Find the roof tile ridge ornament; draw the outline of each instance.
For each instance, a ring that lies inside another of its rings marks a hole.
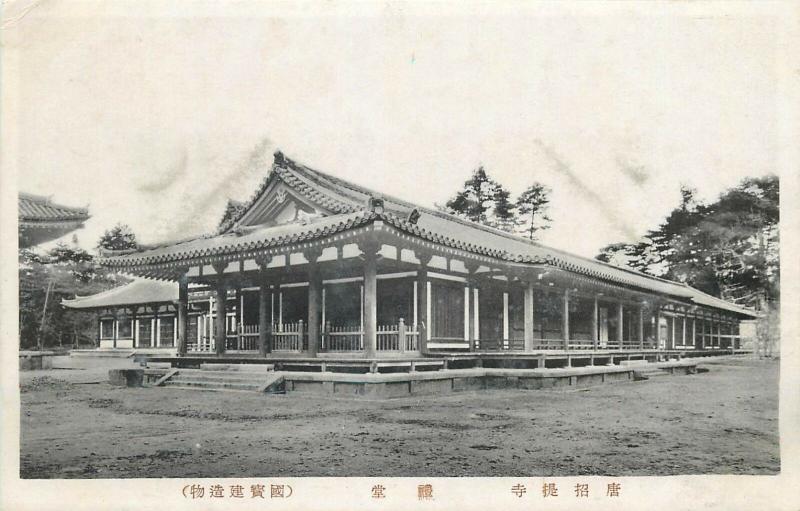
[[[383,197],[379,196],[370,196],[367,200],[367,209],[371,212],[381,215],[385,212],[385,201]]]
[[[241,202],[242,206],[224,225],[221,225],[217,231],[217,234],[223,234],[240,220],[245,213],[250,209],[255,202],[263,193],[273,178],[273,175],[278,174],[277,170],[281,168],[286,168],[286,163],[288,159],[278,148],[273,154],[273,162],[268,172],[249,199]]]

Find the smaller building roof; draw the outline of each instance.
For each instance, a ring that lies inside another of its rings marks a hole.
[[[56,239],[74,230],[82,227],[84,222],[89,218],[88,209],[66,206],[54,203],[47,197],[21,192],[18,199],[19,239],[20,247],[25,248]]]
[[[146,279],[136,279],[129,283],[97,294],[81,297],[79,296],[71,300],[62,300],[62,306],[74,309],[91,309],[148,304],[172,303],[178,301],[178,286],[175,282]]]
[[[47,221],[66,221],[85,220],[89,218],[88,209],[61,205],[53,202],[50,197],[41,196],[22,192],[20,192],[18,203],[18,214],[20,221],[28,221],[32,222]]]

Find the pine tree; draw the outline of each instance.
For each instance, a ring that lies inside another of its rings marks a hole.
[[[484,167],[480,166],[464,184],[464,188],[446,203],[445,210],[450,213],[475,222],[509,231],[513,229],[515,218],[514,204],[510,201],[510,192],[499,183],[489,177]]]
[[[705,204],[696,201],[694,188],[681,186],[681,202],[656,229],[649,231],[639,243],[615,243],[604,247],[596,257],[600,260],[618,263],[622,260],[634,269],[686,283],[710,294],[748,306],[761,307],[764,302],[773,302],[779,300],[779,259],[778,255],[779,185],[777,176],[772,175],[760,178],[747,178],[737,186],[725,192],[713,203]]]
[[[129,226],[126,224],[119,223],[110,230],[106,230],[99,240],[97,246],[98,249],[110,251],[129,250],[138,248],[138,244],[135,235]]]
[[[550,228],[551,219],[548,214],[550,199],[551,189],[539,182],[533,182],[518,198],[516,202],[516,207],[518,218],[517,233],[535,241],[538,237],[537,232]]]

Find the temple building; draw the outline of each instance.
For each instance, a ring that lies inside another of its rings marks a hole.
[[[18,220],[19,224],[18,237],[20,248],[27,248],[54,240],[82,227],[89,216],[87,208],[80,208],[70,207],[54,203],[50,198],[21,192],[18,198]]]
[[[373,360],[471,355],[502,355],[533,361],[559,355],[569,362],[616,356],[638,357],[730,353],[740,349],[739,321],[756,317],[754,312],[678,283],[560,251],[501,231],[414,204],[307,167],[277,152],[270,172],[247,202],[230,202],[216,234],[103,258],[102,265],[139,278],[125,286],[92,296],[63,302],[69,308],[100,311],[98,334],[100,348],[159,350],[181,358],[343,358]]]

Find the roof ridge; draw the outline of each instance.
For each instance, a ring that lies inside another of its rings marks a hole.
[[[45,205],[56,208],[84,212],[88,212],[88,207],[66,205],[54,202],[52,198],[52,195],[48,196],[33,194],[21,191],[18,194],[19,199],[27,200],[42,203],[41,205]]]
[[[351,182],[347,180],[307,166],[287,157],[278,151],[276,157],[279,153],[282,160],[304,170],[318,175],[318,176],[358,192],[380,197],[410,208],[415,208],[443,219],[456,222],[466,226],[501,236],[510,239],[523,242],[532,246],[557,252],[564,255],[610,268],[619,270],[639,276],[671,284],[677,284],[678,282],[645,273],[629,267],[615,265],[597,259],[579,255],[557,248],[542,244],[524,237],[515,235],[511,233],[442,211],[410,202]]]
[[[113,287],[93,294],[80,296],[76,292],[75,298],[69,299],[62,299],[62,303],[67,302],[83,299],[90,297],[104,297],[109,294],[113,292],[128,286],[145,279],[138,277],[134,277],[131,281],[120,285],[116,285]]]
[[[705,293],[684,283],[648,274],[626,266],[620,266],[545,245],[517,235],[436,209],[412,203],[310,167],[289,158],[278,149],[274,154],[274,160],[269,172],[256,191],[240,210],[218,231],[217,235],[229,234],[231,228],[237,225],[263,194],[274,179],[288,180],[283,171],[303,183],[303,189],[296,190],[315,202],[325,199],[338,205],[344,210],[367,211],[367,203],[359,195],[383,198],[386,202],[409,209],[415,209],[443,220],[456,223],[472,229],[485,232],[541,250],[543,254],[526,254],[523,249],[517,255],[505,250],[496,250],[484,245],[460,241],[445,233],[438,233],[414,224],[409,224],[399,215],[386,211],[377,217],[388,218],[393,224],[398,223],[414,231],[424,231],[437,238],[442,237],[469,247],[504,255],[504,259],[512,260],[511,254],[520,261],[537,259],[558,262],[558,266],[569,270],[601,275],[605,273],[606,278],[634,285],[626,276],[666,285],[668,294],[688,298],[696,292],[728,304],[725,300]],[[620,272],[617,276],[603,272],[603,268]],[[334,211],[329,204],[319,203],[325,208]],[[343,210],[332,217],[347,213]],[[684,288],[691,291],[681,292]]]

